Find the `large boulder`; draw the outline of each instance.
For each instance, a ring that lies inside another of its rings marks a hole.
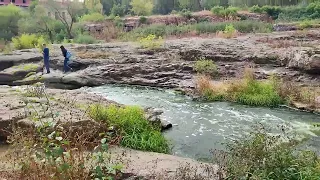
[[[291,59],[288,64],[288,67],[301,70],[306,72],[310,74],[320,75],[320,51],[314,50],[305,50],[303,51],[299,51],[293,52],[292,58]]]

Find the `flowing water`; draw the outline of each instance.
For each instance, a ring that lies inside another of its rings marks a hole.
[[[173,128],[165,133],[165,136],[173,142],[173,154],[180,156],[194,158],[196,159],[209,157],[211,149],[220,149],[224,147],[221,143],[228,142],[233,139],[241,136],[252,131],[252,126],[261,123],[275,130],[279,130],[280,126],[284,125],[292,130],[309,134],[315,136],[311,131],[313,122],[320,122],[320,116],[314,114],[290,110],[282,108],[283,109],[256,108],[224,102],[206,103],[196,102],[186,96],[180,95],[170,90],[159,90],[146,87],[105,85],[107,86],[96,87],[87,89],[90,92],[102,95],[108,99],[127,105],[138,105],[144,107],[152,107],[159,108],[164,111],[162,118],[174,124]],[[316,148],[319,143],[319,138],[316,137],[308,143],[310,148]]]

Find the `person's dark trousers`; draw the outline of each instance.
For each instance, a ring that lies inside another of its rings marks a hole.
[[[65,58],[64,63],[64,72],[68,72],[71,68],[68,64],[69,59],[67,58]]]
[[[49,58],[45,58],[44,61],[44,65],[46,69],[47,73],[50,73]]]

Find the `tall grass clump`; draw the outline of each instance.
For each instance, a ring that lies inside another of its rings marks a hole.
[[[202,76],[198,78],[197,83],[197,91],[205,100],[210,101],[223,100],[240,103],[241,104],[253,106],[258,106],[275,107],[283,103],[284,99],[278,94],[277,83],[272,79],[264,81],[259,81],[254,79],[253,72],[249,70],[246,70],[244,78],[240,80],[234,81],[229,81],[218,83],[213,84],[207,76]]]
[[[90,116],[97,121],[102,122],[106,124],[111,127],[115,128],[119,134],[121,138],[120,143],[122,146],[139,150],[156,152],[163,153],[169,153],[169,144],[167,140],[163,136],[161,133],[161,128],[160,124],[153,124],[148,121],[144,116],[144,111],[138,107],[132,106],[121,107],[111,106],[106,107],[101,105],[92,105],[89,111]]]
[[[227,179],[271,179],[310,180],[315,180],[320,178],[320,158],[315,152],[306,150],[299,150],[300,143],[296,140],[294,136],[289,135],[285,132],[280,133],[280,135],[272,135],[265,129],[260,127],[251,132],[250,134],[232,142],[227,145],[226,151],[216,151],[214,154],[219,164],[220,169],[224,169]]]

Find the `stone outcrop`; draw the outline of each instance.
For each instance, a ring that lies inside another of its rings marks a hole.
[[[5,65],[0,72],[0,84],[16,85],[31,84],[39,81],[44,82],[49,86],[72,89],[87,86],[96,86],[111,83],[152,86],[154,87],[187,89],[194,88],[193,78],[197,75],[194,69],[195,62],[201,58],[212,60],[217,65],[218,73],[216,80],[230,78],[240,78],[246,66],[255,68],[257,77],[264,79],[274,73],[291,81],[307,84],[319,84],[319,51],[316,45],[319,43],[317,38],[309,38],[304,40],[305,45],[300,43],[302,37],[293,33],[283,32],[285,33],[274,33],[271,35],[249,35],[231,39],[223,39],[219,38],[205,39],[196,38],[173,40],[167,40],[161,49],[153,50],[140,48],[138,44],[130,43],[116,43],[89,45],[75,45],[68,47],[73,53],[73,55],[70,66],[73,68],[73,72],[64,74],[61,72],[63,68],[63,58],[57,46],[52,47],[50,64],[52,69],[51,74],[42,75],[40,71],[42,66],[41,56],[32,50],[24,52],[19,51],[12,55],[0,55],[0,64]],[[314,37],[319,32],[312,32]],[[280,47],[274,47],[274,43]],[[296,46],[297,42],[301,45]],[[290,41],[289,45],[285,44]]]
[[[320,50],[313,50],[307,49],[309,50],[298,51],[294,52],[293,56],[290,60],[288,66],[288,67],[297,69],[302,70],[306,72],[311,74],[320,75]]]

